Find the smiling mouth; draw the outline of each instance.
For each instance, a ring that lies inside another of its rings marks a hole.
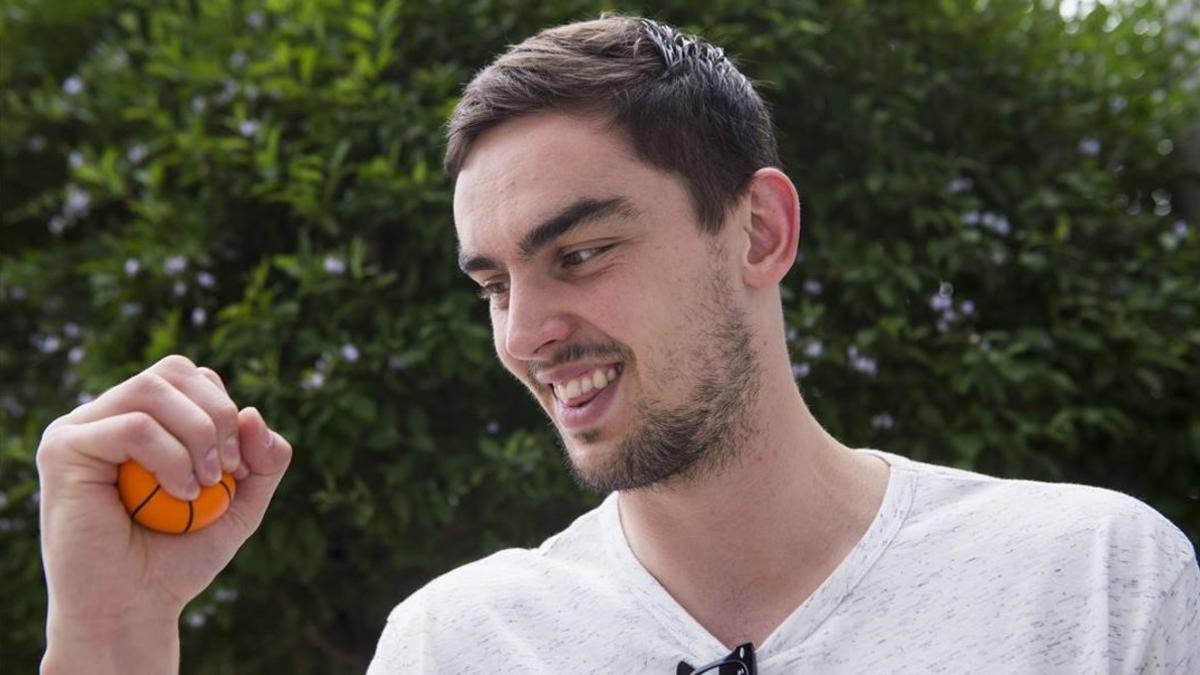
[[[554,395],[558,402],[567,407],[580,407],[586,404],[594,398],[602,391],[618,379],[623,370],[623,364],[615,364],[596,368],[573,379],[564,383],[556,383],[552,385]]]

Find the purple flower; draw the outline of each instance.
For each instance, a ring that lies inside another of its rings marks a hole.
[[[495,420],[491,420],[486,424],[485,429],[488,434],[492,435],[496,435],[500,430],[500,426],[499,422]]]
[[[819,358],[823,351],[823,346],[821,342],[813,340],[808,343],[805,348],[804,351],[805,356],[814,359]]]
[[[239,132],[245,137],[252,137],[257,133],[260,127],[260,123],[255,120],[243,120],[239,126]]]
[[[881,413],[871,417],[871,425],[877,429],[891,429],[894,425],[895,422],[893,417],[887,413]]]
[[[803,286],[803,290],[810,295],[815,296],[819,295],[822,291],[822,286],[820,282],[816,280],[811,279],[804,282]]]
[[[323,373],[317,372],[313,372],[304,378],[301,384],[302,388],[309,390],[319,389],[323,387],[325,383],[325,377]]]
[[[359,351],[353,344],[347,343],[341,347],[341,354],[344,360],[351,363],[357,362],[360,357]]]
[[[127,258],[124,264],[124,270],[127,276],[131,277],[137,274],[141,267],[139,259],[134,258]]]
[[[196,282],[200,287],[208,289],[212,288],[215,284],[215,276],[206,271],[201,271],[196,276]]]
[[[194,326],[203,326],[207,321],[207,313],[205,309],[200,307],[195,307],[191,313],[191,320]]]
[[[330,274],[340,275],[344,273],[346,268],[344,261],[340,258],[331,255],[324,257],[323,267],[326,272]]]
[[[72,75],[63,82],[62,89],[67,95],[74,96],[82,92],[84,88],[84,81],[77,75]]]
[[[807,376],[811,371],[811,367],[807,362],[792,363],[792,371],[794,379],[801,379]]]
[[[185,257],[180,255],[166,257],[163,266],[164,273],[173,276],[183,272],[187,267],[187,261]]]
[[[75,346],[68,353],[68,359],[70,363],[75,364],[79,363],[85,357],[85,351],[83,347]]]
[[[1078,146],[1078,150],[1080,154],[1091,157],[1098,156],[1101,150],[1101,144],[1096,138],[1086,138],[1081,140]]]

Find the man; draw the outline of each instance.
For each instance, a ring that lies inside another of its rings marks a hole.
[[[753,88],[716,47],[653,21],[611,17],[550,29],[511,49],[471,82],[450,123],[447,168],[456,181],[454,209],[461,265],[489,302],[497,355],[544,409],[558,430],[571,469],[582,484],[611,493],[604,503],[535,550],[506,550],[438,578],[399,605],[389,617],[369,672],[733,672],[1190,672],[1200,666],[1200,570],[1188,539],[1161,516],[1131,497],[1096,488],[1003,480],[915,462],[893,454],[847,448],[825,433],[807,410],[791,375],[778,285],[795,259],[800,221],[797,193],[779,166],[768,114]],[[39,449],[44,553],[50,596],[46,671],[159,672],[177,667],[179,615],[256,528],[292,449],[251,407],[238,412],[215,373],[172,356],[51,424]],[[242,480],[231,512],[207,530],[183,537],[156,536],[132,525],[114,497],[115,465],[131,456],[156,473],[168,492],[183,497],[216,480],[220,463]]]

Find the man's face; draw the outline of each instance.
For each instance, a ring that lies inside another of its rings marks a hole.
[[[594,120],[559,114],[540,114],[509,121],[480,136],[457,179],[454,207],[462,268],[482,287],[489,303],[496,351],[506,368],[525,384],[556,426],[573,473],[582,484],[598,490],[633,489],[720,468],[732,458],[748,434],[746,410],[754,403],[758,369],[749,344],[751,336],[735,295],[736,262],[727,255],[729,234],[703,235],[681,180],[637,161],[624,139]]]

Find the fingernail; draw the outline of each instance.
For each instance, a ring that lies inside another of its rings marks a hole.
[[[184,484],[183,491],[186,498],[190,500],[199,496],[200,491],[200,487],[194,476],[189,475]]]
[[[238,439],[236,435],[228,437],[224,445],[224,457],[226,466],[231,470],[235,469],[240,461]]]
[[[206,451],[204,460],[205,472],[213,483],[219,481],[221,477],[221,467],[220,467],[217,453],[217,449],[215,446]]]

